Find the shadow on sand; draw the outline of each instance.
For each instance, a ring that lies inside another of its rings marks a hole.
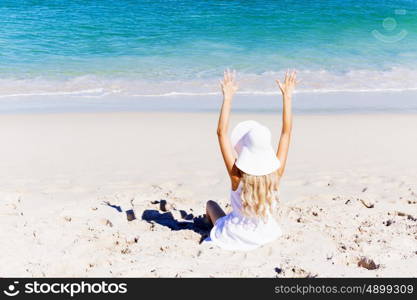
[[[171,211],[161,212],[155,209],[149,209],[144,211],[142,215],[142,219],[150,223],[156,223],[163,226],[167,227],[174,231],[183,230],[191,230],[201,235],[200,244],[209,234],[210,230],[212,226],[206,218],[205,216],[199,216],[195,217],[183,210],[177,210],[181,216],[183,220],[179,221],[175,219]],[[166,204],[166,200],[164,200],[154,202],[159,203],[162,208]]]

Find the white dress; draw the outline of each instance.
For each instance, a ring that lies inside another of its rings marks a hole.
[[[252,218],[243,215],[241,197],[241,187],[240,184],[236,191],[231,190],[231,198],[232,212],[227,215],[216,220],[214,227],[210,230],[210,237],[205,240],[208,241],[226,250],[239,251],[247,251],[252,250],[260,246],[273,241],[281,235],[282,231],[276,221],[271,214],[268,214],[266,221],[260,218]]]

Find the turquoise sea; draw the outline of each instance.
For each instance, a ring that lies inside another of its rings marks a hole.
[[[133,99],[159,97],[171,98],[205,96],[216,96],[218,92],[218,81],[223,69],[228,67],[237,69],[241,95],[263,96],[274,95],[277,91],[273,79],[289,68],[296,68],[302,81],[298,93],[407,92],[417,90],[417,0],[361,0],[318,0],[314,1],[272,0],[82,0],[1,0],[0,7],[0,101],[14,102],[21,100],[27,103],[30,97],[58,100],[62,98],[93,99],[95,105],[100,105],[100,99]]]

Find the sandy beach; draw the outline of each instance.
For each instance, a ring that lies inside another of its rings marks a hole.
[[[208,231],[202,218],[207,200],[215,200],[227,207],[230,186],[217,145],[216,130],[217,113],[156,113],[79,113],[2,115],[0,119],[0,135],[2,139],[0,167],[0,277],[60,276],[99,277],[333,277],[353,276],[358,277],[417,276],[417,116],[413,114],[327,115],[295,115],[294,132],[285,176],[281,182],[280,207],[276,217],[284,232],[283,236],[271,244],[250,252],[228,252],[200,242]],[[238,114],[232,116],[232,126],[241,120],[254,119],[270,127],[277,140],[280,127],[280,116],[271,114]],[[163,211],[165,202],[171,206],[171,212]],[[132,209],[137,219],[128,221]],[[364,258],[369,259],[367,264],[358,263]]]

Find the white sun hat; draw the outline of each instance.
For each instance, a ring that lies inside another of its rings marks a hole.
[[[260,176],[269,174],[277,170],[280,166],[280,161],[277,159],[276,154],[271,144],[271,133],[268,128],[253,120],[247,120],[236,125],[231,134],[231,142],[238,155],[235,165],[242,171],[250,175]]]

